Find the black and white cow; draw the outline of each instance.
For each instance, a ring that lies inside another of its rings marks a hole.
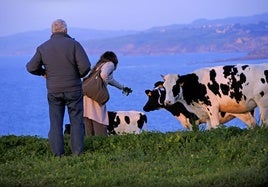
[[[143,112],[135,111],[108,111],[109,124],[107,128],[107,130],[109,135],[114,134],[112,135],[119,134],[130,133],[139,134],[142,130],[145,124],[146,126],[147,124],[147,117]],[[70,124],[66,124],[65,127],[64,134],[70,134],[71,125]]]
[[[217,128],[220,123],[219,120],[219,112],[227,112],[235,114],[241,114],[252,111],[255,107],[259,107],[262,122],[266,127],[268,124],[268,63],[263,64],[253,65],[234,65],[220,66],[200,69],[190,74],[182,75],[182,76],[175,74],[170,74],[163,76],[164,80],[164,86],[166,90],[166,95],[165,104],[170,105],[175,103],[175,100],[183,103],[189,111],[194,113],[201,118],[207,118],[208,129],[213,128]],[[252,124],[252,128],[257,125]]]
[[[108,132],[108,134],[118,134],[131,133],[138,134],[141,132],[144,125],[147,125],[147,117],[143,112],[137,111],[132,111],[134,110],[130,111],[108,111],[109,123],[108,128],[107,126]]]
[[[170,112],[171,113],[179,120],[183,127],[188,128],[186,129],[192,130],[192,126],[193,124],[198,125],[206,122],[206,119],[200,119],[193,113],[189,112],[186,108],[182,103],[178,101],[171,105],[164,105],[165,95],[166,97],[166,91],[164,87],[163,86],[163,81],[159,81],[155,83],[155,88],[152,90],[145,90],[146,95],[148,96],[148,100],[146,104],[144,105],[143,110],[146,112],[157,110],[163,108]],[[235,118],[236,117],[240,119],[242,121],[249,127],[251,127],[251,124],[255,122],[255,120],[253,116],[254,111],[253,109],[252,113],[240,114],[235,114],[235,115],[228,113],[224,112],[220,112],[219,115],[219,119],[221,124],[223,124]]]
[[[184,127],[190,130],[192,130],[192,124],[199,124],[199,120],[197,116],[194,114],[188,111],[184,106],[184,105],[179,102],[174,103],[173,105],[165,106],[164,103],[166,92],[163,86],[163,81],[159,81],[155,83],[155,88],[152,90],[145,90],[145,94],[148,96],[148,100],[142,109],[146,112],[148,112],[161,109],[162,108],[166,109],[168,111],[178,119],[182,125]]]

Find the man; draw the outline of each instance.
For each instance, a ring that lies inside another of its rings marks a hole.
[[[70,122],[72,124],[71,128],[71,149],[73,154],[79,155],[83,152],[84,144],[83,104],[82,87],[81,78],[85,76],[90,71],[91,65],[86,53],[80,43],[71,38],[67,33],[67,26],[64,20],[58,19],[52,23],[52,34],[50,39],[38,47],[33,57],[26,65],[28,72],[35,75],[44,76],[46,79],[47,95],[49,107],[50,129],[48,136],[52,153],[56,156],[63,156],[64,152],[63,120],[64,118],[65,107],[67,105]]]

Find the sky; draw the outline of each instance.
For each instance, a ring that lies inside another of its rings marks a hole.
[[[0,37],[22,32],[37,30],[43,30],[51,27],[51,23],[58,18],[64,19],[69,27],[87,28],[105,30],[145,30],[157,26],[164,26],[174,24],[188,24],[197,19],[205,18],[206,19],[214,19],[238,16],[249,16],[268,12],[268,0],[2,0],[0,3],[0,22],[1,26],[0,33]]]

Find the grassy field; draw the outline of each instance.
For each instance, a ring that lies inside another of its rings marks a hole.
[[[4,136],[0,137],[0,186],[86,186],[103,187],[124,186],[128,187],[135,186],[143,186],[150,187],[165,186],[169,187],[176,186],[218,186],[268,186],[268,128],[264,129],[245,130],[233,127],[228,128],[220,128],[212,131],[186,132],[172,132],[168,133],[152,132],[148,132],[137,135],[128,135],[104,137],[86,137],[85,142],[85,153],[79,157],[71,155],[69,144],[70,137],[65,137],[65,146],[66,154],[63,158],[54,157],[50,151],[48,140],[43,138],[28,136]]]

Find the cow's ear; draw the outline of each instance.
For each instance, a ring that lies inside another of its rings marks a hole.
[[[155,88],[161,86],[163,86],[163,83],[165,82],[161,81],[157,81],[154,85]]]
[[[147,96],[151,96],[152,94],[153,93],[149,90],[145,90],[145,92]]]
[[[178,77],[178,79],[176,84],[180,84],[178,85],[182,87],[184,85],[184,81],[183,76],[182,78],[179,74]]]
[[[165,76],[161,74],[162,79],[165,80],[164,78]]]

